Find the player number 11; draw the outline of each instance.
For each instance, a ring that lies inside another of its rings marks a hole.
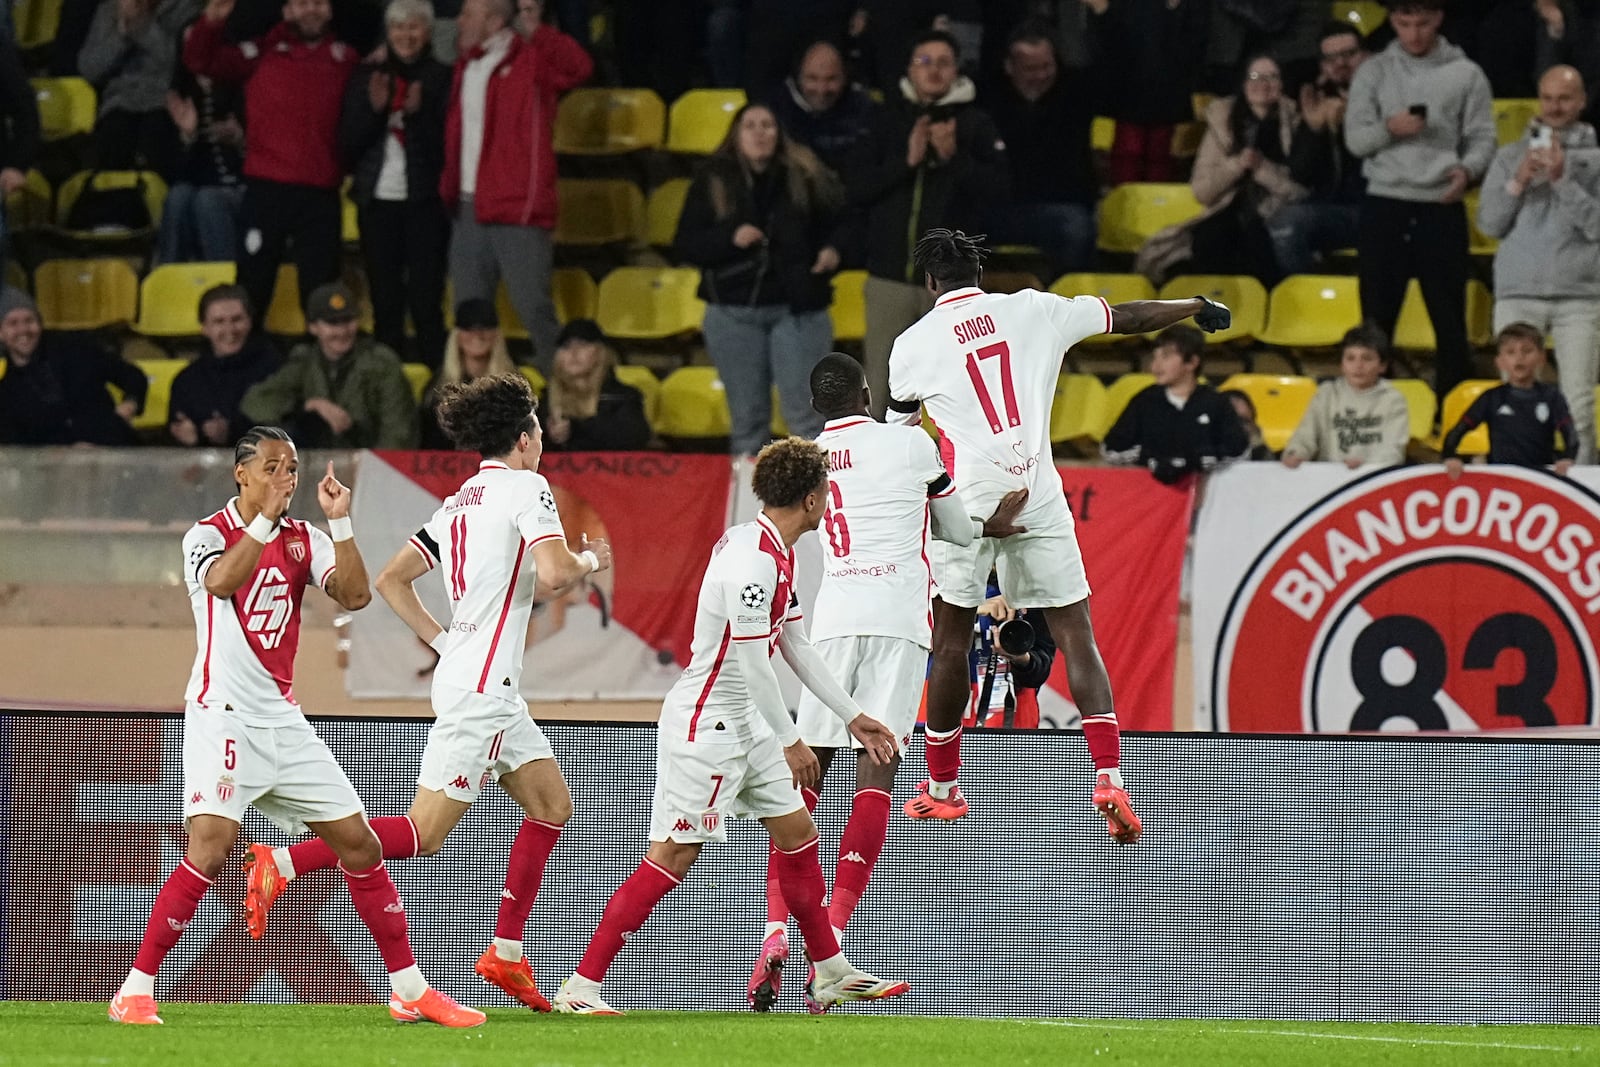
[[[976,392],[984,414],[994,434],[999,434],[1006,428],[1019,426],[1020,419],[1011,370],[1009,345],[1004,340],[978,348],[975,353],[968,353],[966,359],[967,370]],[[999,356],[1002,391],[1007,423],[1002,426],[991,395],[985,382],[979,366],[980,361]]]

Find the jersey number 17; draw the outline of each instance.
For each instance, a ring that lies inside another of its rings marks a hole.
[[[976,392],[981,407],[993,434],[1000,434],[1005,428],[1019,426],[1020,418],[1011,369],[1011,356],[1007,342],[1003,340],[980,348],[966,355],[967,371]],[[998,357],[1006,423],[1002,425],[991,394],[982,374],[979,362]]]

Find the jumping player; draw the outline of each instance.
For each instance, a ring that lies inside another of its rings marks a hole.
[[[828,455],[817,444],[792,437],[767,445],[756,458],[752,487],[764,506],[756,520],[729,529],[715,547],[701,586],[690,663],[665,699],[657,730],[657,761],[648,852],[637,869],[610,898],[600,924],[574,974],[564,982],[554,1001],[557,1012],[618,1015],[600,996],[600,985],[625,940],[641,927],[657,903],[684,878],[706,841],[726,841],[726,821],[732,814],[750,815],[763,821],[776,848],[773,863],[782,893],[796,917],[816,971],[813,997],[819,1011],[845,1000],[875,1000],[906,993],[906,983],[876,978],[855,968],[839,949],[824,903],[826,888],[818,857],[818,834],[799,790],[815,785],[820,766],[789,717],[769,657],[779,649],[804,686],[819,696],[878,764],[889,765],[897,755],[896,738],[881,722],[867,716],[834,680],[804,634],[794,588],[794,543],[822,519],[828,496]]]
[[[381,595],[414,632],[440,654],[430,693],[436,717],[421,760],[416,797],[407,815],[373,819],[386,858],[434,855],[491,777],[518,803],[526,816],[512,845],[493,941],[474,965],[478,975],[535,1011],[550,1011],[521,950],[524,930],[550,854],[574,807],[551,747],[520,694],[524,640],[537,584],[558,590],[612,564],[606,542],[584,540],[580,554],[569,551],[550,484],[537,472],[543,442],[533,395],[522,375],[508,374],[445,387],[438,411],[442,427],[458,446],[481,454],[480,468],[391,559],[376,580]],[[261,937],[269,908],[291,878],[333,865],[332,852],[314,841],[276,850],[254,844],[247,859],[247,910],[252,936]],[[420,601],[413,583],[440,563],[452,606],[448,627],[437,622]]]
[[[930,648],[928,531],[953,544],[969,545],[976,536],[1004,537],[1018,530],[1011,522],[1027,501],[1025,489],[1007,495],[987,524],[971,518],[931,439],[919,428],[877,422],[870,415],[870,398],[861,364],[845,354],[833,353],[820,360],[809,376],[813,408],[827,420],[817,442],[829,455],[828,494],[822,529],[824,569],[809,636],[830,673],[860,706],[872,709],[905,747],[915,726]],[[855,742],[858,752],[853,804],[841,841],[829,904],[829,921],[839,939],[866,886],[887,837],[892,786],[900,758],[879,765]],[[746,996],[755,1011],[768,1011],[775,1003],[788,953],[788,909],[770,853],[767,885],[768,921],[765,935]],[[814,693],[801,693],[797,724],[803,741],[815,750],[820,764],[818,787],[801,789],[808,810],[815,811],[821,784],[837,749],[854,743],[841,722]]]
[[[897,338],[890,357],[891,413],[913,423],[924,406],[940,433],[942,454],[972,508],[981,513],[1010,491],[1028,488],[1029,502],[1017,520],[1026,530],[1003,542],[984,537],[967,546],[934,544],[933,659],[929,675],[926,750],[930,779],[904,808],[911,818],[957,819],[969,810],[957,783],[961,716],[970,698],[967,654],[977,606],[985,599],[987,575],[993,565],[1010,605],[1039,610],[1062,653],[1096,771],[1093,801],[1119,843],[1137,842],[1142,829],[1121,781],[1119,731],[1108,677],[1095,643],[1088,603],[1090,591],[1060,477],[1052,463],[1049,435],[1050,410],[1064,354],[1082,339],[1103,333],[1134,334],[1159,329],[1193,316],[1198,327],[1209,332],[1228,326],[1232,313],[1208,298],[1130,301],[1113,306],[1094,296],[1066,298],[1030,289],[1013,294],[988,294],[978,287],[985,247],[960,232],[934,228],[915,246],[914,261],[937,300],[931,311]]]
[[[298,644],[302,595],[307,585],[318,585],[346,611],[359,610],[371,600],[366,568],[352,535],[349,490],[335,478],[331,462],[316,491],[332,535],[285,515],[299,483],[297,449],[283,429],[257,426],[236,443],[234,473],[239,493],[225,508],[196,523],[183,538],[184,572],[197,628],[198,649],[187,690],[183,745],[187,853],[156,898],[133,968],[109,1007],[109,1017],[118,1023],[161,1024],[153,989],[157,970],[188,924],[237,839],[244,808],[251,804],[288,833],[313,832],[346,879],[355,908],[378,946],[391,982],[390,1014],[400,1022],[430,1021],[453,1027],[480,1026],[486,1016],[429,987],[412,955],[403,906],[383,862],[382,850],[351,783],[292,696],[293,666]]]

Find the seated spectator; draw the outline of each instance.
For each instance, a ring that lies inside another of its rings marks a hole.
[[[358,334],[359,307],[353,294],[341,283],[330,283],[314,290],[307,302],[306,317],[313,340],[294,346],[282,368],[249,389],[241,402],[241,411],[250,423],[278,425],[290,431],[297,443],[308,448],[415,448],[417,443],[417,410],[398,356],[390,349]]]
[[[239,252],[239,217],[244,195],[243,173],[243,97],[236,86],[222,85],[183,70],[175,90],[167,95],[167,108],[178,131],[181,146],[168,195],[164,205],[157,245],[157,263],[233,262]]]
[[[1158,284],[1169,276],[1186,271],[1251,275],[1270,286],[1282,277],[1265,222],[1287,204],[1303,199],[1305,191],[1290,175],[1288,161],[1297,115],[1295,104],[1282,95],[1280,70],[1274,60],[1259,56],[1250,62],[1237,95],[1213,101],[1206,111],[1206,127],[1190,181],[1195,196],[1206,209],[1201,215],[1156,233],[1139,251],[1136,268]]]
[[[391,0],[386,10],[387,44],[382,59],[367,63],[352,76],[345,95],[341,127],[342,148],[355,173],[351,193],[358,207],[362,252],[373,303],[375,340],[401,354],[406,350],[406,319],[408,311],[416,330],[417,360],[437,369],[443,356],[445,329],[442,306],[450,223],[438,190],[444,155],[444,129],[451,85],[451,70],[432,57],[433,10],[428,0]]]
[[[439,424],[437,413],[440,391],[445,385],[471,381],[482,376],[518,373],[499,327],[498,315],[494,304],[480,297],[461,301],[455,312],[454,326],[446,340],[441,368],[430,385],[421,405],[421,448],[445,451],[455,450],[455,445]]]
[[[1543,333],[1528,323],[1512,323],[1501,330],[1497,337],[1496,366],[1505,381],[1479,395],[1445,436],[1440,450],[1449,476],[1456,479],[1464,468],[1458,452],[1462,438],[1477,426],[1487,424],[1489,440],[1488,462],[1538,468],[1553,466],[1556,473],[1564,476],[1571,468],[1578,449],[1572,418],[1560,388],[1537,380],[1545,359]]]
[[[1309,460],[1341,461],[1353,469],[1366,464],[1391,466],[1403,463],[1410,436],[1409,410],[1403,396],[1384,379],[1390,363],[1387,338],[1374,326],[1359,326],[1348,331],[1343,338],[1339,378],[1321,385],[1283,452],[1283,464],[1292,469]]]
[[[568,322],[559,336],[551,377],[539,407],[546,449],[561,451],[607,451],[638,450],[647,446],[652,435],[640,391],[619,381],[614,370],[616,358],[596,323],[585,318]]]
[[[1247,393],[1239,389],[1222,390],[1220,395],[1229,401],[1249,441],[1250,449],[1246,458],[1252,461],[1267,461],[1274,458],[1272,452],[1265,442],[1263,433],[1257,421],[1257,412],[1253,401]]]
[[[1145,465],[1159,482],[1173,485],[1193,473],[1209,472],[1221,464],[1245,456],[1250,445],[1231,404],[1212,388],[1197,381],[1204,348],[1203,335],[1194,326],[1176,325],[1163,330],[1157,337],[1150,365],[1156,382],[1134,396],[1104,439],[1102,452],[1109,462]]]
[[[1084,87],[1062,78],[1053,39],[1043,25],[1027,23],[1012,34],[1005,63],[1007,80],[989,100],[988,109],[1009,151],[1013,203],[997,207],[993,239],[998,242],[1040,246],[1048,256],[1053,275],[1094,268],[1098,184],[1091,159],[1091,127],[1095,111]]]
[[[140,369],[76,335],[44,334],[37,307],[26,293],[8,286],[0,291],[0,355],[6,370],[0,381],[0,443],[47,445],[81,444],[132,445],[136,439],[130,422],[142,411],[149,384]],[[115,403],[106,387],[109,383],[121,389],[124,399]]]
[[[276,371],[282,363],[281,356],[263,336],[253,333],[253,317],[244,288],[226,283],[209,288],[200,298],[199,315],[204,345],[198,357],[178,374],[172,384],[168,428],[174,442],[186,446],[232,446],[253,424],[240,412],[240,403],[247,390]]]
[[[99,169],[148,169],[167,175],[177,150],[177,131],[166,107],[166,95],[177,69],[182,29],[198,15],[203,5],[199,0],[102,0],[77,57],[79,72],[98,92],[98,112],[94,131],[95,163]]]
[[[1081,0],[1091,14],[1090,33],[1099,48],[1094,75],[1104,113],[1116,121],[1115,135],[1110,155],[1110,183],[1173,181],[1177,174],[1171,147],[1177,126],[1194,118],[1192,94],[1196,87],[1209,5],[1202,0]]]

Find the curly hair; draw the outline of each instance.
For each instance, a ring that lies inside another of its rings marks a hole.
[[[752,476],[752,490],[765,506],[779,508],[790,507],[801,503],[807,495],[816,491],[828,481],[828,460],[826,451],[815,442],[794,436],[771,442],[757,455]]]
[[[437,414],[441,428],[459,449],[479,452],[484,457],[504,456],[513,450],[521,433],[532,433],[536,424],[535,409],[537,401],[526,379],[519,373],[484,376],[467,382],[449,383],[441,388]]]
[[[945,284],[976,284],[982,273],[982,264],[989,251],[983,244],[984,235],[967,236],[964,232],[940,227],[929,230],[916,245],[913,252],[914,264],[918,270]]]
[[[852,357],[843,353],[834,352],[826,355],[812,368],[809,381],[813,409],[824,417],[835,418],[854,413],[861,405],[864,391],[867,387],[865,376],[860,364]]]

